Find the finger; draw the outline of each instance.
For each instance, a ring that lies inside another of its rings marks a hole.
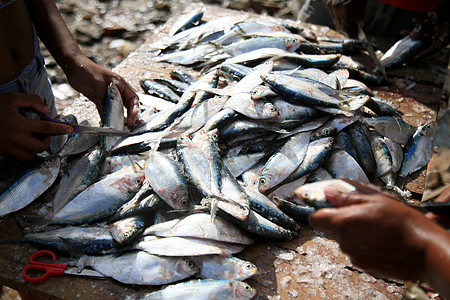
[[[337,207],[346,206],[362,203],[367,202],[370,196],[366,194],[358,193],[344,193],[340,192],[337,190],[329,187],[325,187],[324,190],[325,196],[329,202],[333,205]]]
[[[17,108],[30,107],[42,113],[46,114],[50,113],[50,109],[43,103],[41,97],[37,95],[21,94],[21,96],[15,100],[15,104]]]
[[[139,112],[139,100],[137,96],[130,101],[130,105],[127,108],[127,125],[130,127],[134,126],[137,116]]]
[[[58,135],[69,134],[73,132],[73,128],[72,126],[59,123],[52,122],[39,120],[29,120],[29,128],[30,132],[36,133],[39,134],[54,135]]]
[[[381,192],[381,189],[378,187],[374,185],[370,184],[361,183],[344,178],[339,178],[342,180],[354,186],[359,192],[368,194],[379,193]]]
[[[48,149],[50,144],[50,138],[40,139],[36,138],[32,136],[27,136],[29,137],[24,138],[21,146],[24,151],[35,153],[39,153],[44,151]]]
[[[124,106],[127,110],[127,125],[131,127],[134,125],[137,115],[139,111],[139,100],[137,95],[131,87],[122,77],[117,77],[117,86],[122,97]]]
[[[333,208],[322,208],[313,213],[309,218],[309,224],[312,228],[325,231],[333,232],[337,232],[339,227],[339,225],[336,220],[338,216],[339,209]]]

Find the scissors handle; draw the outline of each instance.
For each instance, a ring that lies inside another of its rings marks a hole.
[[[35,258],[46,255],[50,255],[54,261],[56,258],[53,252],[46,250],[36,251],[29,259],[29,264],[24,268],[22,274],[25,280],[32,283],[38,283],[43,281],[51,276],[61,276],[64,274],[64,270],[67,268],[67,264],[61,263],[56,263],[52,262],[48,263],[39,262],[34,260]],[[44,271],[45,273],[38,277],[30,277],[26,274],[28,270],[33,270]]]

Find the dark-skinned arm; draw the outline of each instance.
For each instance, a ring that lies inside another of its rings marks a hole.
[[[350,182],[358,188],[358,193],[341,193],[333,189],[325,189],[326,198],[337,208],[326,208],[318,210],[310,218],[310,225],[314,228],[336,233],[338,241],[342,250],[349,255],[353,263],[373,275],[386,278],[395,278],[405,280],[418,280],[428,283],[445,298],[450,299],[450,233],[417,210],[412,208],[390,196],[380,192],[376,189],[369,186]]]
[[[66,25],[54,1],[50,0],[25,0],[39,37],[55,59],[58,64],[66,74],[69,84],[92,101],[96,105],[99,112],[102,111],[107,88],[113,77],[119,78],[118,87],[123,99],[124,105],[127,110],[127,122],[130,127],[134,125],[139,108],[139,103],[137,95],[125,80],[117,74],[104,68],[88,59],[81,51],[75,39]]]

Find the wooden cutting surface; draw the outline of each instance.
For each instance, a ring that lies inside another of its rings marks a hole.
[[[288,242],[275,242],[259,241],[236,256],[253,262],[259,269],[258,275],[246,281],[258,291],[257,299],[328,299],[332,298],[369,299],[402,299],[404,292],[403,283],[394,280],[378,279],[354,267],[347,256],[341,252],[337,244],[330,235],[315,231],[304,224],[300,237]],[[122,284],[110,279],[103,280],[82,278],[78,276],[53,277],[40,284],[26,283],[22,277],[22,270],[31,254],[39,249],[27,244],[0,245],[0,283],[43,299],[133,299],[162,287],[135,286]],[[377,96],[397,103],[405,121],[417,126],[435,119],[441,92],[440,82],[448,61],[448,52],[444,52],[443,63],[438,59],[428,60],[413,68],[402,68],[389,75],[395,75],[390,81],[389,85],[378,87],[371,87]],[[174,17],[156,31],[150,39],[121,63],[115,70],[127,80],[136,91],[143,93],[138,81],[143,78],[169,77],[170,71],[175,66],[165,63],[156,63],[151,61],[151,56],[155,55],[153,44],[165,36],[176,18]],[[24,215],[35,215],[46,203],[50,203],[55,192],[53,187],[28,207],[0,221],[0,240],[18,237],[23,233],[16,223]],[[408,180],[407,186],[418,200],[423,192],[425,169],[414,174]],[[215,17],[227,15],[240,15],[257,16],[245,12],[229,10],[213,6],[205,6],[204,20],[209,20]],[[92,105],[84,99],[78,99],[68,111],[92,117],[95,111]],[[338,34],[326,28],[304,24],[319,36],[338,36]],[[186,69],[196,75],[194,71]]]

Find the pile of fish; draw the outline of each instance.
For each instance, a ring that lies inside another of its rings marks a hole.
[[[122,100],[114,82],[110,85],[102,117],[102,125],[130,133],[127,137],[72,134],[60,150],[48,156],[43,163],[20,178],[0,196],[0,217],[24,208],[57,183],[51,212],[37,230],[27,233],[16,242],[26,242],[68,253],[76,258],[74,262],[79,269],[90,268],[121,283],[159,286],[194,278],[201,278],[171,285],[157,292],[148,294],[144,299],[185,299],[216,296],[221,299],[252,299],[257,291],[242,281],[257,273],[257,266],[234,256],[256,240],[288,241],[296,237],[312,211],[327,204],[316,194],[314,183],[341,178],[362,182],[382,182],[385,186],[402,192],[404,178],[428,164],[433,148],[433,125],[426,124],[417,128],[403,121],[393,104],[374,97],[365,83],[350,77],[355,73],[360,78],[374,78],[370,73],[349,66],[343,53],[359,50],[357,41],[345,40],[328,44],[317,42],[306,30],[258,19],[228,17],[202,22],[202,12],[196,12],[172,28],[171,36],[160,45],[159,54],[149,60],[189,66],[198,72],[189,72],[184,68],[173,67],[170,78],[142,78],[141,85],[148,95],[142,94],[139,121],[134,128],[125,128]],[[309,49],[317,54],[303,54]],[[299,197],[293,193],[300,186]]]

